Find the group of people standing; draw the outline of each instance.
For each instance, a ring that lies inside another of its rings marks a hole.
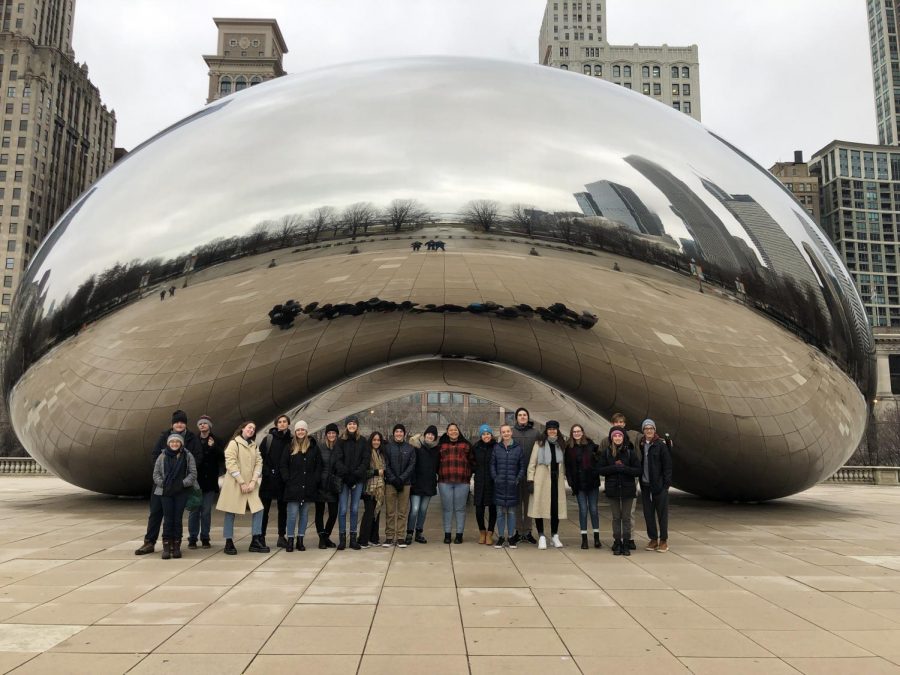
[[[440,493],[445,544],[463,544],[468,496],[472,484],[480,544],[512,548],[525,541],[546,550],[549,544],[560,549],[559,523],[567,518],[566,481],[578,502],[582,549],[589,549],[587,523],[590,517],[594,547],[601,548],[598,503],[601,479],[612,510],[613,553],[627,556],[635,547],[631,527],[639,483],[649,542],[646,550],[668,551],[668,496],[672,471],[670,448],[657,434],[654,421],[645,419],[640,432],[627,430],[624,416],[617,413],[607,436],[595,444],[580,424],[572,426],[568,440],[561,435],[559,423],[550,419],[541,434],[525,408],[517,409],[515,424],[503,424],[496,435],[487,423],[480,426],[478,440],[472,445],[452,422],[441,435],[433,424],[420,434],[408,435],[404,424],[395,424],[388,439],[376,431],[364,437],[355,416],[347,418],[343,431],[334,423],[327,425],[321,443],[309,433],[308,423],[281,415],[257,445],[255,422],[244,421],[225,445],[212,432],[212,420],[206,415],[197,420],[198,435],[188,430],[186,413],[175,411],[171,429],[162,432],[156,446],[148,529],[137,555],[152,553],[162,525],[163,558],[181,557],[183,513],[191,495],[195,501],[189,517],[189,548],[210,547],[210,523],[213,508],[224,512],[225,554],[235,555],[234,524],[236,516],[251,512],[251,552],[270,552],[266,536],[273,501],[277,508],[278,546],[289,552],[304,551],[310,509],[313,505],[318,549],[359,550],[372,546],[399,547],[426,543],[424,528],[431,498]],[[336,521],[338,525],[338,543],[331,540]],[[379,538],[384,514],[384,541]]]

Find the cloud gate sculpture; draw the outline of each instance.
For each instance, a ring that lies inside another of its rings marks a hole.
[[[151,486],[149,448],[175,408],[210,414],[225,434],[245,417],[264,423],[282,411],[300,411],[315,425],[419,388],[469,391],[513,408],[523,400],[571,422],[586,419],[591,435],[605,434],[603,419],[619,409],[635,423],[649,415],[676,440],[674,485],[687,491],[719,499],[766,500],[804,490],[843,464],[864,433],[873,369],[872,338],[859,297],[833,247],[789,192],[741,152],[690,118],[639,94],[592,78],[538,66],[472,59],[421,58],[347,65],[278,79],[214,102],[139,146],[106,174],[66,212],[34,256],[17,295],[4,349],[4,389],[16,433],[31,454],[66,481],[101,493],[142,494]]]

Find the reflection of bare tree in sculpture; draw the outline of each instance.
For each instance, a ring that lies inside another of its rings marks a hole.
[[[268,239],[270,235],[270,224],[267,220],[257,224],[251,229],[245,239],[245,246],[248,251],[255,253]]]
[[[359,229],[362,228],[364,234],[366,234],[369,227],[376,222],[377,214],[377,210],[373,204],[369,202],[357,202],[347,207],[344,211],[341,220],[345,228],[350,231],[351,238],[355,238]]]
[[[399,232],[407,225],[416,225],[427,221],[432,217],[431,213],[417,200],[413,199],[394,199],[385,210],[383,215],[384,219],[392,225],[395,232]]]
[[[302,218],[301,214],[286,214],[277,221],[277,227],[275,232],[279,242],[279,246],[283,248],[293,243],[300,230],[302,222]]]
[[[324,206],[314,209],[307,225],[307,242],[309,243],[318,241],[321,232],[333,226],[336,220],[336,213],[334,208],[330,206]]]
[[[528,237],[532,237],[540,225],[540,213],[532,206],[528,206],[521,204],[513,204],[511,210],[510,223],[516,227],[520,228]]]
[[[493,200],[474,200],[469,202],[463,207],[462,214],[462,221],[467,224],[474,226],[481,227],[485,233],[489,231],[499,222],[499,203]]]

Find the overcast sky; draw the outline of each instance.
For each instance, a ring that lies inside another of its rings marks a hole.
[[[481,56],[535,63],[544,0],[200,0],[80,0],[76,6],[74,45],[77,59],[89,64],[91,79],[100,89],[103,101],[117,112],[117,145],[128,149],[204,104],[209,80],[202,54],[215,53],[217,31],[212,16],[276,17],[289,48],[283,64],[289,73],[350,61],[386,57],[431,54]],[[807,157],[834,139],[876,142],[865,3],[859,0],[608,0],[607,33],[612,44],[699,45],[703,123],[767,167],[777,160],[791,160],[794,149],[802,149]]]

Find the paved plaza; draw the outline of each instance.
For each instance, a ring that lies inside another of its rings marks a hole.
[[[604,549],[580,551],[577,523],[570,520],[561,527],[566,549],[541,551],[524,544],[512,552],[478,545],[472,516],[464,545],[440,545],[440,506],[433,501],[426,533],[431,543],[408,548],[256,554],[247,553],[248,529],[239,530],[239,556],[225,557],[217,521],[213,550],[186,551],[182,561],[132,555],[145,527],[147,501],[115,499],[89,493],[50,477],[0,479],[0,673],[144,673],[177,668],[194,673],[446,673],[766,673],[900,673],[900,487],[822,485],[794,497],[760,505],[726,505],[673,492],[669,554],[637,551],[628,559],[611,555],[608,508],[601,508]]]

